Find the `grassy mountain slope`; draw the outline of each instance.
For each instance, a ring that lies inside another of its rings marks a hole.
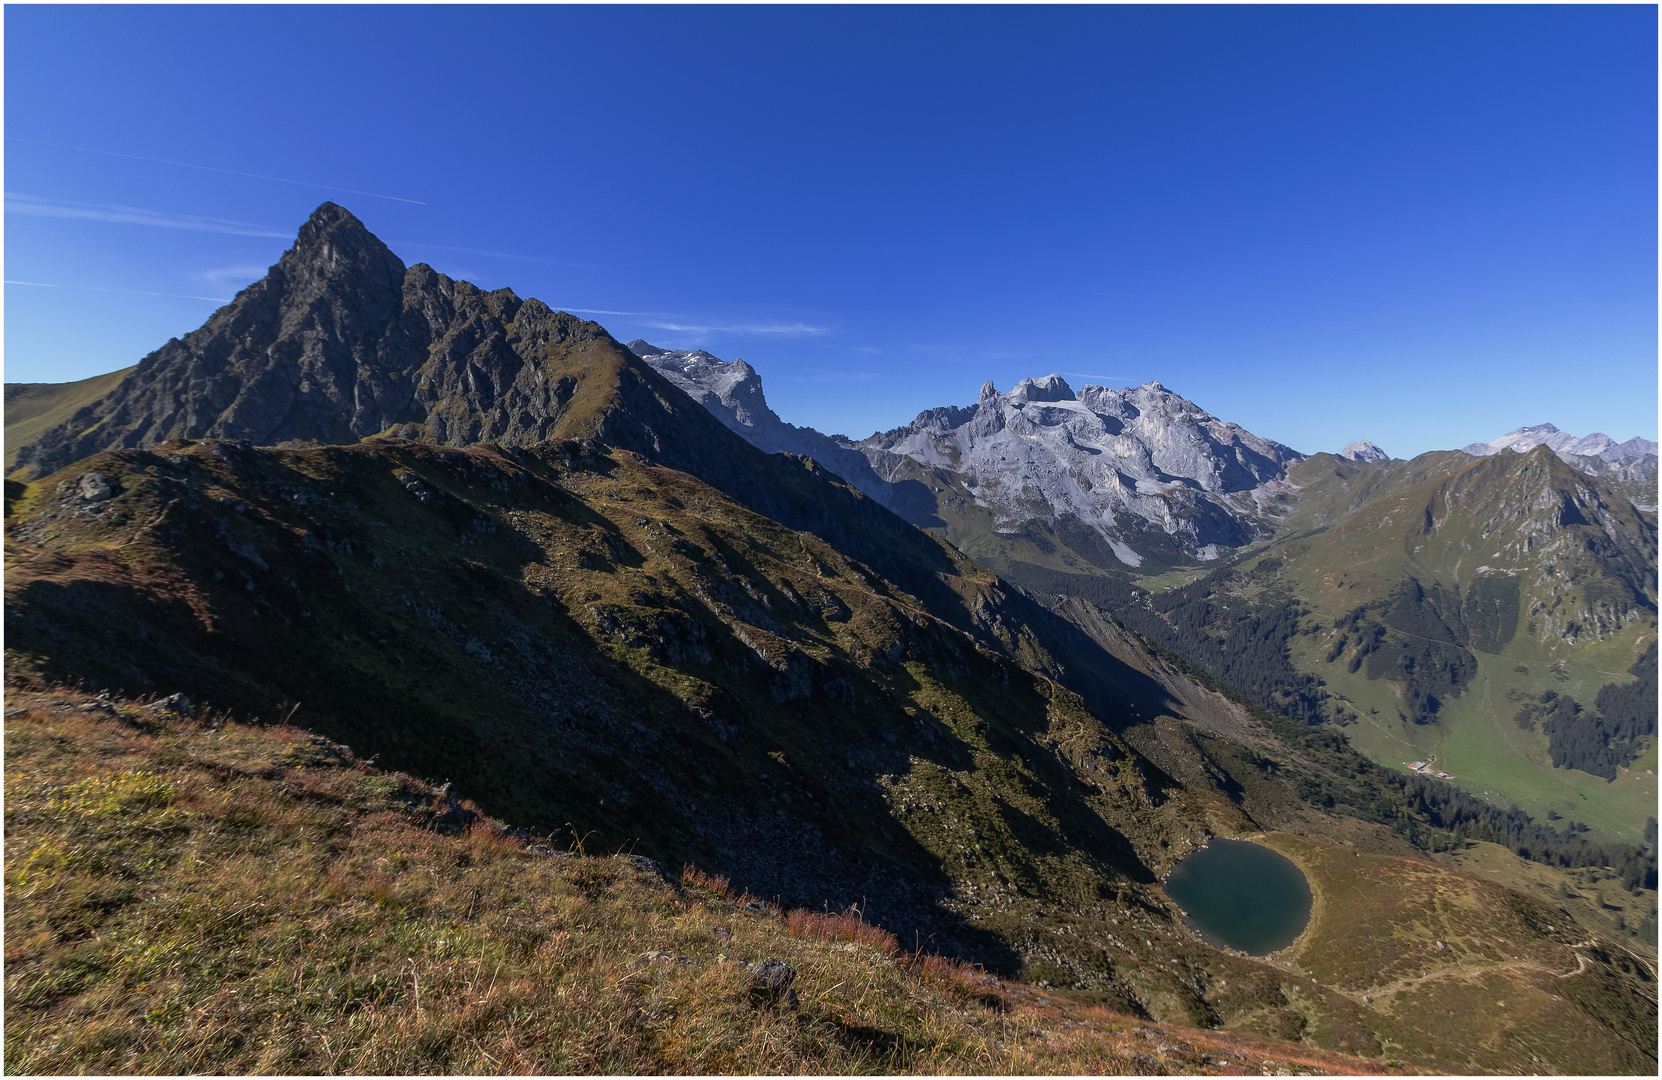
[[[1264,840],[1301,863],[1318,889],[1318,921],[1304,940],[1257,972],[1233,969],[1225,993],[1237,1008],[1256,1004],[1263,1034],[1159,1024],[1105,1009],[1090,995],[1011,984],[908,948],[853,913],[781,911],[697,870],[667,881],[645,860],[573,853],[486,817],[451,791],[362,761],[350,749],[287,725],[242,726],[217,713],[190,715],[77,692],[33,690],[12,682],[7,719],[7,1056],[19,1071],[487,1072],[720,1071],[1175,1073],[1505,1071],[1645,1072],[1645,1008],[1608,983],[1637,963],[1520,896],[1432,866],[1272,834]],[[794,1002],[759,990],[744,965],[773,957],[792,966]],[[1383,1030],[1377,1054],[1356,1058],[1316,1048],[1363,1028]],[[1452,1013],[1436,1004],[1468,999],[1462,980],[1483,984],[1503,1005]],[[1388,960],[1358,950],[1373,940],[1391,943]],[[1620,1037],[1592,1024],[1593,1015],[1616,1021]]]
[[[1563,1071],[1643,1068],[1656,1001],[1651,975],[1547,907],[1423,858],[1483,825],[1366,760],[1339,738],[1249,706],[1197,668],[1151,652],[1101,608],[1053,611],[802,458],[759,453],[594,324],[403,264],[343,209],[325,205],[268,277],[27,448],[28,468],[7,484],[7,673],[31,686],[92,684],[147,696],[181,691],[246,720],[295,720],[378,767],[449,782],[421,822],[464,831],[486,814],[564,845],[698,863],[770,902],[825,910],[859,904],[866,918],[905,940],[1131,1016],[1278,1037],[1381,1061],[1406,1056],[1438,1069],[1520,1068],[1501,1015],[1457,1029],[1428,1020],[1470,984],[1474,1010],[1560,975],[1590,984],[1541,1059]],[[1318,913],[1303,941],[1274,958],[1220,952],[1190,932],[1158,882],[1175,862],[1212,835],[1253,835],[1294,854],[1317,892]],[[562,1061],[617,1068],[660,1060],[610,1035]],[[165,785],[63,795],[143,812],[173,807]],[[1452,909],[1419,910],[1428,887],[1464,910],[1509,911],[1504,950]],[[1386,1002],[1326,958],[1337,934],[1344,964],[1408,972]],[[1455,949],[1405,962],[1403,926],[1425,924]],[[633,943],[634,917],[615,904],[589,930]],[[1254,594],[1293,593],[1264,559],[1249,578]],[[397,893],[379,864],[368,891],[377,902]],[[1270,655],[1237,633],[1223,655]],[[1358,892],[1347,857],[1378,869]],[[327,956],[295,954],[299,984]],[[27,784],[51,757],[49,746],[17,775]],[[41,949],[82,941],[76,923]],[[46,981],[74,983],[75,959]]]
[[[19,449],[37,440],[45,431],[66,421],[76,412],[103,397],[116,387],[134,368],[129,368],[70,383],[6,383],[5,390],[4,466],[9,473],[13,467]]]
[[[1270,707],[1307,722],[1335,722],[1376,761],[1395,769],[1423,760],[1502,808],[1514,802],[1542,820],[1570,819],[1635,845],[1656,801],[1654,709],[1647,721],[1636,674],[1656,640],[1656,517],[1605,481],[1578,473],[1544,448],[1525,455],[1428,454],[1407,463],[1353,463],[1322,454],[1293,467],[1301,489],[1286,538],[1208,574],[1140,578],[1063,574],[1027,563],[1011,567],[1011,578],[1040,592],[1108,606],[1116,618]]]
[[[1294,536],[1335,524],[1375,499],[1398,494],[1423,482],[1430,477],[1453,472],[1473,463],[1474,458],[1459,451],[1438,451],[1418,456],[1411,461],[1357,462],[1321,452],[1288,467],[1288,480],[1299,488],[1290,511],[1279,530],[1282,537]]]
[[[978,971],[910,950],[855,915],[778,910],[695,871],[667,881],[642,861],[539,844],[430,784],[367,764],[328,740],[285,725],[241,726],[220,715],[185,716],[75,692],[39,692],[12,685],[6,721],[6,1055],[12,1071],[30,1073],[511,1073],[678,1072],[1379,1073],[1388,1065],[1272,1039],[1155,1025],[1057,994],[1001,984]],[[773,958],[791,965],[797,1006],[756,990],[746,964]]]
[[[1474,790],[1491,791],[1542,816],[1549,813],[1584,821],[1636,843],[1645,815],[1655,812],[1654,733],[1641,743],[1609,784],[1578,768],[1555,768],[1546,730],[1522,728],[1515,719],[1523,706],[1551,692],[1592,707],[1602,685],[1632,682],[1627,669],[1656,638],[1655,519],[1541,448],[1526,455],[1498,455],[1433,475],[1395,494],[1377,498],[1320,534],[1278,545],[1265,554],[1280,563],[1272,576],[1289,587],[1312,618],[1327,625],[1291,643],[1295,665],[1319,677],[1357,718],[1349,735],[1383,763],[1429,760]],[[1437,702],[1415,705],[1419,692],[1433,693]],[[1438,662],[1452,665],[1444,675],[1427,672]]]
[[[695,478],[595,444],[561,443],[538,451],[446,450],[403,443],[268,451],[210,442],[100,455],[12,494],[7,583],[9,668],[153,693],[178,690],[251,716],[294,717],[379,764],[454,783],[453,794],[517,826],[571,842],[709,866],[762,897],[819,909],[862,902],[869,919],[900,935],[1117,1009],[1169,1022],[1301,1038],[1329,1050],[1464,1066],[1496,1051],[1324,986],[1292,956],[1265,960],[1218,952],[1188,933],[1156,882],[1175,860],[1210,834],[1249,834],[1269,823],[1376,851],[1411,851],[1386,830],[1315,809],[1302,793],[1309,784],[1340,783],[1328,749],[1288,750],[1268,728],[1247,748],[1227,722],[1240,708],[1134,651],[1094,687],[1095,707],[1042,672],[1080,661],[1003,620],[1016,603],[990,574],[939,546],[962,629],[825,540],[756,515]],[[1576,1028],[1550,1059],[1566,1067],[1607,1066]],[[1536,978],[1510,954],[1484,960],[1485,978]],[[1637,978],[1607,964],[1617,1001],[1645,992]],[[1403,904],[1413,895],[1387,883],[1368,903]],[[1309,940],[1349,921],[1336,907]],[[1319,895],[1338,890],[1304,857]],[[1421,873],[1467,879],[1420,861]]]
[[[1151,886],[1158,872],[1210,831],[1246,821],[1223,796],[1185,791],[1137,756],[1069,692],[990,651],[822,542],[746,512],[695,479],[615,454],[457,452],[407,446],[277,452],[212,445],[91,459],[124,493],[86,507],[50,478],[14,509],[13,547],[8,646],[37,655],[49,675],[96,678],[102,685],[175,689],[272,717],[298,702],[318,730],[423,775],[446,776],[487,809],[544,832],[574,827],[598,844],[716,864],[757,893],[815,905],[861,899],[889,926],[942,936],[945,946],[1017,964],[1005,940],[978,928],[968,909],[1031,905],[1038,896],[1092,908],[1123,891],[1169,923]],[[992,576],[967,564],[966,590],[997,586]],[[1067,743],[1092,785],[1045,745]]]

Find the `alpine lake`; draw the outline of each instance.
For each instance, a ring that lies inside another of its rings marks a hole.
[[[1306,876],[1292,861],[1266,847],[1250,842],[1214,838],[1203,848],[1184,858],[1164,881],[1167,894],[1184,910],[1188,923],[1209,942],[1254,955],[1264,955],[1292,945],[1309,921],[1313,897]]]

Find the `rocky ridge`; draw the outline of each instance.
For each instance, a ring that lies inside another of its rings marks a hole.
[[[20,450],[12,475],[38,477],[98,451],[148,447],[171,438],[216,438],[260,444],[351,444],[373,436],[439,444],[529,445],[557,438],[600,436],[653,451],[650,424],[634,432],[601,431],[609,415],[590,407],[591,399],[628,398],[675,412],[675,396],[600,326],[502,289],[487,292],[418,264],[408,267],[344,208],[325,202],[301,228],[295,244],[270,271],[183,339],[173,339],[145,358],[110,391]],[[562,423],[574,408],[581,422]]]
[[[759,373],[741,358],[725,362],[703,350],[685,351],[665,349],[636,338],[626,346],[657,372],[705,408],[730,429],[766,453],[788,453],[812,458],[882,504],[889,505],[892,487],[874,472],[864,455],[848,440],[784,422],[767,404]]]
[[[1076,392],[1061,375],[1024,379],[1006,395],[989,382],[972,405],[927,410],[910,424],[857,442],[786,424],[766,405],[759,377],[744,361],[724,362],[708,354],[660,350],[638,340],[644,360],[764,451],[806,454],[918,525],[946,525],[949,538],[959,541],[942,503],[970,504],[992,532],[1017,536],[1038,522],[1086,529],[1112,567],[1141,568],[1150,544],[1203,560],[1269,535],[1289,493],[1285,468],[1303,455],[1212,415],[1156,382],[1118,391],[1090,384]]]

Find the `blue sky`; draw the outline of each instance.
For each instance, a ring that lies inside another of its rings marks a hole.
[[[325,198],[346,205],[406,261],[587,313],[619,337],[749,359],[785,420],[860,437],[936,405],[972,402],[980,385],[1061,371],[1076,385],[1162,382],[1220,416],[1309,453],[1367,436],[1401,457],[1549,420],[1579,434],[1657,437],[1657,11],[1652,7],[565,8],[8,6],[5,10],[5,380],[62,382],[123,367],[196,325],[279,257],[308,213]]]

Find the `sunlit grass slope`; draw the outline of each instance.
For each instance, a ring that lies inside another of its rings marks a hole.
[[[507,828],[440,787],[359,761],[349,749],[291,726],[258,726],[13,685],[6,701],[5,1050],[10,1073],[867,1073],[1381,1073],[1392,1066],[1255,1037],[1151,1025],[1058,995],[1005,986],[976,969],[910,950],[852,913],[779,912],[696,870],[661,877],[654,864],[606,852],[563,850]],[[779,959],[796,971],[787,993],[763,989],[747,964]]]
[[[107,394],[134,368],[130,367],[91,378],[67,383],[9,383],[5,385],[4,420],[4,467],[9,472],[20,448],[32,442],[48,429],[66,421],[77,411]]]
[[[1506,887],[1525,884],[1530,865],[1491,845],[1491,867],[1524,866],[1506,885],[1466,874],[1449,874],[1427,862],[1355,851],[1275,832],[1265,842],[1297,862],[1312,882],[1317,907],[1309,930],[1280,960],[1326,993],[1340,996],[1367,1010],[1367,1025],[1377,1031],[1386,1053],[1438,1064],[1446,1071],[1561,1072],[1604,1074],[1654,1071],[1656,1033],[1655,957],[1634,952],[1578,924],[1555,894]]]

